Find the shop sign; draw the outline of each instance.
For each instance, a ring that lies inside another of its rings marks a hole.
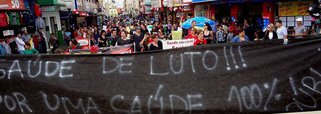
[[[290,16],[305,15],[309,15],[309,12],[308,14],[307,10],[310,4],[312,4],[312,1],[305,1],[303,2],[280,2],[279,5],[279,16]]]
[[[182,6],[182,11],[191,11],[191,7],[188,5],[184,5],[186,6]]]
[[[25,9],[24,2],[23,0],[0,0],[0,9],[11,10],[23,10]]]
[[[181,0],[173,0],[173,6],[177,6],[176,7],[181,5]]]
[[[44,12],[55,12],[56,11],[56,7],[54,6],[41,6],[41,11]]]

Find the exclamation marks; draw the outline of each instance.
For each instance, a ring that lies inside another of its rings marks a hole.
[[[233,51],[233,47],[231,45],[230,49],[230,53],[232,57],[233,62],[235,66],[235,69],[239,69],[239,67],[236,62],[235,57]]]
[[[227,68],[227,71],[230,71],[231,69],[228,59],[226,51],[226,47],[224,47],[224,55],[226,62],[227,66],[226,70]]]
[[[243,56],[241,49],[241,46],[238,46],[238,52],[240,56],[242,63],[243,67],[247,67],[247,64],[246,64],[244,59]]]
[[[233,46],[231,46],[230,49],[229,53],[230,52],[229,56],[230,55],[231,55],[232,61],[234,65],[235,70],[236,69],[239,69],[240,68],[234,53],[233,50]],[[229,62],[229,58],[228,56],[226,47],[224,47],[224,55],[226,62],[227,68],[226,66],[227,71],[228,71],[232,70]],[[240,57],[240,61],[242,62],[242,65],[244,68],[248,66],[247,65],[243,57],[242,51],[241,50],[241,46],[238,46],[238,53]]]

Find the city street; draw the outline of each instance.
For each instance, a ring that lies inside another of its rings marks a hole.
[[[233,114],[244,113],[319,114],[321,109],[321,0],[0,0],[0,114],[130,114],[134,113],[145,114]]]

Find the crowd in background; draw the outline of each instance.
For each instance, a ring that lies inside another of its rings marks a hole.
[[[243,42],[261,40],[284,39],[284,43],[287,44],[288,38],[290,36],[298,38],[302,38],[308,34],[307,29],[302,24],[302,18],[297,18],[297,26],[293,29],[295,30],[292,34],[288,34],[288,31],[286,27],[282,25],[282,21],[279,20],[274,23],[270,23],[265,30],[262,30],[262,26],[258,26],[255,22],[249,23],[246,19],[242,21],[242,23],[233,22],[225,17],[220,21],[216,21],[216,25],[213,29],[209,23],[205,23],[201,29],[196,29],[196,21],[192,22],[190,29],[183,29],[181,23],[171,23],[169,22],[165,24],[157,22],[152,22],[148,20],[127,19],[123,18],[117,18],[117,19],[105,21],[105,28],[100,28],[96,25],[80,26],[71,30],[66,30],[64,33],[64,45],[67,45],[67,49],[59,48],[57,37],[52,33],[48,39],[51,51],[51,53],[67,53],[71,49],[80,49],[79,43],[76,39],[80,37],[89,40],[91,46],[95,46],[102,48],[112,47],[133,44],[135,52],[141,52],[159,50],[163,50],[163,41],[168,40],[172,40],[172,31],[183,30],[182,39],[194,39],[194,45],[200,45],[221,43],[234,42]],[[44,32],[38,31],[33,35],[29,35],[26,30],[5,41],[0,42],[0,55],[9,54],[30,54],[47,53],[45,38]]]

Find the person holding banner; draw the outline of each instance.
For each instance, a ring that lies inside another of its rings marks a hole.
[[[102,30],[101,33],[101,34],[98,38],[98,46],[101,47],[107,47],[107,40],[106,35],[106,31]]]
[[[130,44],[134,43],[133,42],[132,40],[127,38],[127,33],[125,31],[121,31],[121,38],[116,42],[116,46],[120,46]]]
[[[144,38],[144,34],[141,33],[141,29],[139,28],[137,28],[136,31],[133,36],[133,40],[135,44],[136,53],[137,52],[141,52],[144,47],[145,46],[140,43],[142,42]]]
[[[69,43],[69,46],[65,52],[66,53],[68,53],[72,50],[77,49],[81,49],[81,47],[79,45],[78,41],[76,39],[72,39]]]
[[[147,47],[149,47],[149,51],[163,50],[163,45],[161,41],[160,41],[156,35],[151,35],[151,39],[154,41]]]

